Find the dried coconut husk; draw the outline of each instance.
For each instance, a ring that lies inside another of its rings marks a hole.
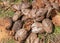
[[[60,0],[55,0],[55,3],[58,3],[60,7]]]
[[[54,0],[49,0],[51,3],[56,1]]]
[[[21,0],[26,3],[27,2],[30,0]]]
[[[44,33],[43,25],[42,24],[38,22],[34,22],[31,26],[32,30],[32,33]]]
[[[15,35],[15,40],[19,41],[21,43],[23,42],[23,39],[24,41],[27,36],[27,31],[25,29],[21,29],[17,31]]]
[[[42,0],[33,0],[32,3],[32,7],[35,8],[39,8],[44,7],[44,4]]]
[[[36,13],[35,15],[36,11],[36,9],[31,9],[33,10],[27,9],[22,9],[22,12],[24,16],[22,18],[23,21],[28,19],[32,19],[36,17]]]
[[[16,21],[22,16],[21,11],[16,11],[12,18],[14,22]]]
[[[34,22],[33,19],[27,19],[24,24],[23,27],[24,28],[28,31],[32,30],[31,29],[31,26],[33,23]]]
[[[11,24],[10,18],[8,17],[6,18],[0,18],[0,41],[4,39],[6,39],[10,38],[9,33],[11,31],[7,31],[6,27],[7,29],[7,27],[10,28]]]
[[[9,7],[10,5],[11,4],[7,1],[3,1],[3,5],[6,7]]]
[[[10,17],[3,17],[5,18],[0,18],[0,24],[2,27],[3,25],[5,29],[10,29],[12,25],[12,18]]]
[[[43,30],[44,29],[46,33],[52,33],[53,27],[52,21],[51,20],[46,18],[46,20],[45,18],[42,22],[43,26]]]
[[[14,35],[16,32],[17,31],[20,29],[21,29],[22,25],[22,22],[20,20],[16,21],[13,25],[12,29],[12,33],[10,34]]]
[[[58,12],[53,12],[51,16],[52,16],[52,21],[54,25],[59,26],[60,26],[60,13]]]
[[[20,7],[21,5],[20,4],[14,4],[13,3],[12,8],[14,11],[18,11],[22,8]]]
[[[47,9],[45,8],[39,8],[41,9],[37,9],[35,16],[35,20],[38,21],[42,21],[45,17],[45,13],[46,15]]]
[[[39,43],[40,42],[39,38],[36,38],[34,42],[35,43]]]
[[[34,43],[36,39],[37,42],[37,34],[33,33],[31,33],[26,40],[26,43]]]

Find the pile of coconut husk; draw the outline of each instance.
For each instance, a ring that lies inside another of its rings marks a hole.
[[[13,4],[13,3],[9,6],[10,5],[6,4],[9,2],[3,2],[2,5],[3,5],[2,8],[4,6],[6,9],[6,10],[10,8],[13,9],[13,10],[15,13],[13,17],[7,17],[1,22],[0,23],[2,23],[5,25],[4,26],[4,27],[8,32],[9,30],[9,35],[13,36],[16,41],[18,41],[18,43],[26,43],[24,42],[29,43],[44,43],[47,35],[50,34],[54,33],[54,27],[56,26],[60,26],[60,15],[58,14],[60,11],[60,2],[59,4],[60,1],[58,0],[33,0],[31,3],[27,0],[22,0],[22,2],[17,4]],[[37,36],[39,35],[42,34],[42,38],[41,39]],[[10,7],[6,8],[6,6],[8,6]],[[4,20],[7,20],[5,21]],[[4,23],[3,23],[4,22],[6,22]]]

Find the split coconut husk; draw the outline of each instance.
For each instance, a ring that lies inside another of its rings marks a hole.
[[[60,26],[60,13],[58,12],[55,13],[55,11],[52,16],[52,21],[54,25],[59,26]]]
[[[4,39],[6,39],[10,38],[9,33],[11,31],[7,31],[7,29],[6,28],[11,26],[11,22],[9,18],[8,17],[6,18],[0,18],[0,41]]]

